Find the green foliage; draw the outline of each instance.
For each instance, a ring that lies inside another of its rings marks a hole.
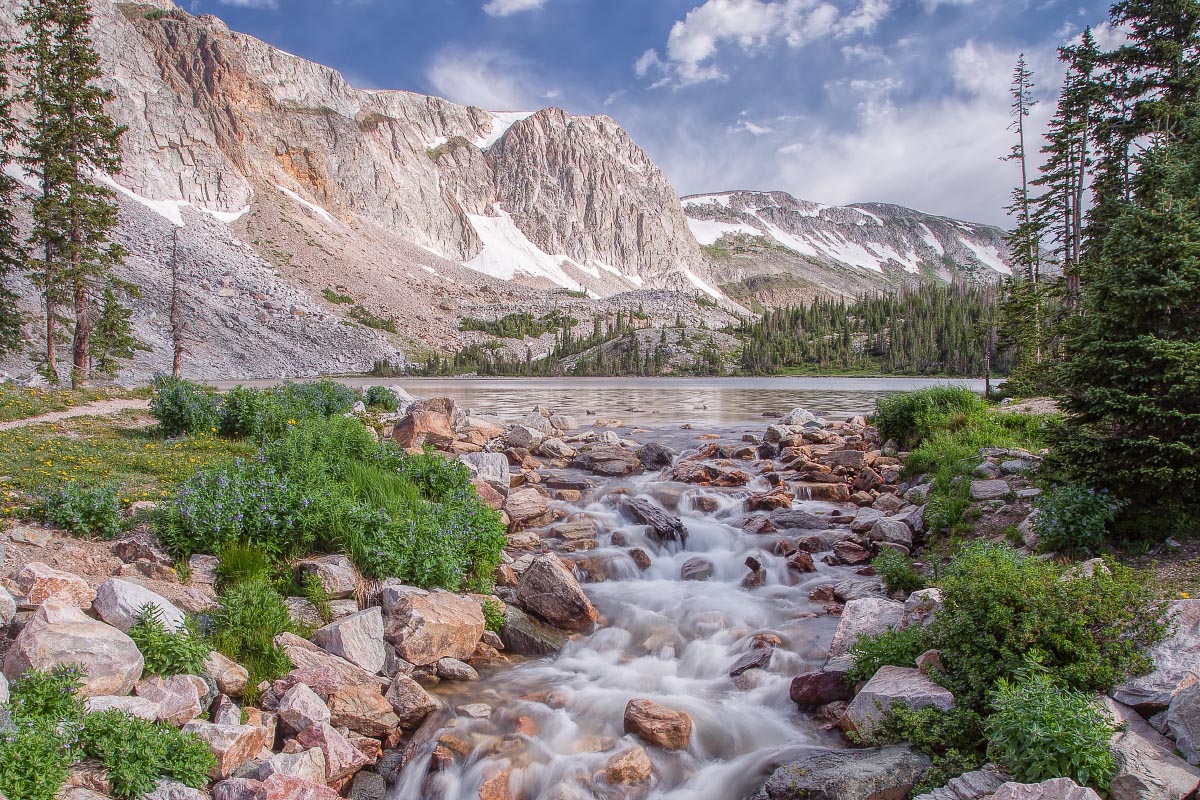
[[[485,629],[499,634],[504,624],[504,614],[501,604],[495,600],[489,598],[484,601],[482,605],[485,621]]]
[[[165,435],[174,436],[191,433],[215,431],[218,423],[220,402],[219,397],[212,390],[186,380],[167,375],[159,375],[152,381],[153,395],[150,404],[151,414],[157,419]]]
[[[1012,678],[1028,653],[1039,652],[1048,674],[1064,687],[1084,691],[1102,691],[1131,676],[1146,672],[1152,665],[1144,650],[1165,635],[1164,608],[1144,575],[1110,564],[1111,574],[1097,568],[1093,577],[1065,573],[1063,566],[1035,558],[1024,557],[1008,546],[976,541],[960,549],[937,582],[944,599],[930,629],[934,647],[940,651],[944,672],[938,679],[955,693],[959,705],[983,711],[988,696],[1001,678]]]
[[[1047,674],[1036,674],[1020,682],[1002,679],[998,682],[991,701],[993,712],[985,724],[988,741],[987,753],[990,760],[1002,767],[1019,783],[1035,783],[1059,777],[1070,778],[1079,784],[1105,792],[1116,770],[1113,754],[1109,745],[1113,729],[1092,695],[1056,684]]]
[[[535,317],[527,312],[510,314],[495,320],[483,320],[467,317],[462,319],[459,326],[461,331],[480,331],[496,337],[520,340],[527,338],[536,338],[551,332],[570,329],[579,324],[579,320],[573,318],[556,309],[540,317]]]
[[[302,595],[316,610],[323,623],[328,624],[332,618],[330,603],[330,597],[321,580],[319,575],[312,573],[304,574],[302,582]]]
[[[6,797],[24,800],[53,800],[67,778],[74,759],[69,745],[53,726],[47,725],[21,726],[14,732],[0,733],[0,793]]]
[[[986,407],[982,399],[968,388],[957,386],[936,386],[916,391],[895,394],[879,399],[873,421],[884,439],[894,439],[901,449],[910,449],[918,444],[931,432],[954,424],[957,419],[964,420],[981,416],[986,413]]]
[[[111,279],[105,283],[91,338],[91,353],[96,374],[110,377],[116,374],[122,361],[129,361],[140,351],[149,351],[148,347],[136,339],[132,322],[132,309],[122,303]],[[140,293],[134,285],[122,283],[120,288],[134,299],[140,298]]]
[[[898,702],[888,708],[866,736],[851,735],[856,743],[866,746],[877,746],[895,743],[907,743],[931,758],[932,766],[914,786],[911,794],[915,796],[945,785],[949,780],[965,772],[977,769],[982,766],[985,741],[981,719],[978,713],[968,709],[956,708],[946,713],[932,707],[917,710]]]
[[[369,408],[393,412],[399,407],[399,397],[395,391],[385,386],[374,385],[367,388],[364,393],[364,403]]]
[[[144,657],[145,665],[144,673],[167,676],[183,674],[199,675],[203,673],[203,663],[211,648],[189,621],[180,630],[170,631],[163,622],[161,610],[153,604],[148,604],[142,608],[128,634]]]
[[[880,577],[889,593],[902,592],[907,594],[925,587],[926,581],[914,568],[912,559],[897,550],[885,547],[871,562],[873,568]]]
[[[394,334],[398,334],[395,318],[387,318],[381,317],[373,313],[363,306],[356,304],[348,311],[348,316],[352,319],[367,327],[388,332]]]
[[[80,665],[67,664],[57,666],[49,671],[29,670],[11,684],[9,708],[14,722],[19,726],[55,725],[63,721],[71,722],[79,719],[84,714],[84,704],[79,695],[86,673]]]
[[[336,305],[345,305],[354,304],[354,298],[348,295],[340,293],[333,289],[327,288],[323,288],[321,293],[325,300]]]
[[[215,649],[247,669],[249,676],[244,702],[252,705],[257,697],[257,687],[261,681],[272,681],[281,677],[293,668],[284,650],[275,646],[272,640],[281,633],[290,632],[302,635],[306,632],[291,619],[284,599],[267,578],[257,577],[223,589],[218,599],[220,605],[212,614],[212,641]]]
[[[1066,485],[1051,488],[1038,498],[1035,504],[1039,512],[1035,519],[1034,528],[1040,538],[1040,549],[1046,552],[1097,552],[1103,543],[1109,526],[1115,519],[1121,504],[1115,501],[1103,490],[1099,492],[1079,485]]]
[[[45,518],[49,523],[80,537],[95,536],[104,539],[114,539],[122,533],[124,526],[117,490],[113,486],[101,485],[85,488],[72,480],[46,490],[44,501]]]
[[[289,427],[301,420],[324,418],[348,412],[358,399],[352,389],[334,381],[324,380],[315,382],[299,383],[288,382],[266,389],[235,387],[224,395],[220,415],[220,429],[222,434],[233,437],[245,437],[265,441],[283,436]]]
[[[84,716],[79,732],[79,745],[82,756],[100,761],[106,769],[112,796],[121,800],[131,800],[153,791],[159,778],[169,778],[193,788],[201,788],[207,784],[209,770],[217,764],[207,744],[193,735],[184,733],[167,724],[149,722],[114,709]]]
[[[878,634],[860,636],[848,652],[854,666],[847,672],[847,681],[852,684],[868,680],[883,666],[914,667],[916,659],[923,653],[935,646],[928,629],[920,626],[914,626],[902,629],[885,631]]]

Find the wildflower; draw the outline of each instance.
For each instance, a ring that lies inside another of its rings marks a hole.
[[[1180,591],[1180,597],[1184,599],[1190,599],[1190,595],[1188,592],[1184,591]]]

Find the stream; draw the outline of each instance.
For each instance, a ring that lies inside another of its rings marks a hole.
[[[567,556],[603,564],[606,580],[583,585],[602,618],[592,633],[572,640],[561,653],[490,672],[474,683],[443,683],[434,689],[449,707],[418,736],[424,739],[390,791],[388,800],[490,800],[510,797],[531,800],[670,798],[694,800],[736,800],[753,795],[774,768],[797,758],[806,748],[839,746],[840,736],[823,731],[818,719],[800,712],[788,697],[791,677],[822,666],[839,619],[808,598],[813,589],[853,575],[855,568],[816,564],[817,572],[798,575],[772,547],[784,534],[755,535],[740,530],[745,496],[769,488],[761,476],[739,489],[719,489],[668,482],[656,471],[638,476],[602,480],[577,503],[552,502],[550,507],[591,516],[599,530],[596,549]],[[628,700],[645,698],[690,715],[694,724],[687,750],[673,752],[649,746],[623,731],[623,714]],[[615,500],[624,494],[647,498],[681,517],[689,533],[685,546],[661,544],[619,510]],[[653,764],[653,777],[647,782],[610,783],[605,769],[612,756],[642,745]],[[699,446],[698,433],[673,426],[635,437],[640,441],[660,441],[684,452]],[[681,580],[682,563],[697,555],[712,561],[713,574],[707,581]],[[775,642],[764,669],[752,669],[732,678],[734,663]],[[766,422],[720,428],[721,442],[740,442],[743,431],[761,434]],[[743,588],[748,556],[762,563],[764,586]],[[822,516],[836,513],[830,504],[798,500],[793,506]],[[649,567],[641,571],[627,553],[638,546],[651,556]],[[458,757],[436,759],[438,739]],[[805,532],[790,529],[785,537],[793,540]],[[495,791],[507,776],[508,794]]]

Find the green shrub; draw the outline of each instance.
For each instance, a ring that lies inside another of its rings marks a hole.
[[[399,405],[399,397],[397,393],[388,387],[375,385],[367,388],[364,393],[364,402],[367,407],[392,412],[396,411]]]
[[[246,438],[258,436],[262,430],[269,400],[268,396],[258,389],[238,386],[224,393],[219,427],[222,435],[238,438]]]
[[[45,492],[44,507],[46,521],[79,537],[95,536],[106,540],[115,538],[121,534],[124,528],[121,506],[116,488],[104,485],[85,488],[72,481],[54,487]]]
[[[312,573],[306,573],[302,582],[302,595],[316,610],[323,623],[328,624],[332,618],[329,594],[321,580],[319,575]]]
[[[898,630],[891,630],[859,637],[848,653],[854,664],[847,674],[847,681],[852,684],[868,680],[883,666],[913,667],[917,658],[933,646],[928,628],[915,626]]]
[[[912,559],[897,550],[890,548],[884,548],[871,562],[873,568],[880,577],[889,593],[902,592],[907,595],[926,586],[926,582],[914,568]]]
[[[1109,744],[1113,730],[1102,710],[1090,695],[1056,684],[1048,675],[1038,674],[1018,683],[1003,678],[998,682],[992,698],[993,713],[986,721],[989,759],[1002,767],[1018,782],[1033,783],[1060,777],[1070,778],[1080,784],[1105,792],[1115,772],[1115,762]]]
[[[893,394],[879,400],[874,417],[874,423],[884,439],[894,439],[902,449],[911,448],[920,442],[929,431],[947,424],[956,416],[966,417],[977,416],[986,413],[986,405],[980,396],[965,386],[935,386],[912,392]]]
[[[0,793],[9,799],[32,800],[53,800],[67,778],[74,759],[69,742],[51,725],[18,726],[16,730],[0,734]]]
[[[163,622],[160,609],[151,603],[142,608],[128,634],[144,657],[146,675],[157,674],[165,676],[184,674],[202,675],[204,661],[211,648],[190,622],[178,631],[170,631]]]
[[[930,706],[917,710],[898,702],[891,705],[866,736],[850,735],[856,743],[865,746],[878,746],[896,743],[907,743],[931,758],[932,766],[913,787],[911,795],[915,796],[945,785],[952,778],[983,766],[985,742],[981,717],[970,709],[956,708],[946,713]]]
[[[1013,678],[1028,652],[1040,652],[1050,678],[1067,688],[1083,691],[1104,691],[1128,677],[1148,671],[1153,666],[1144,649],[1163,638],[1167,625],[1161,620],[1166,609],[1144,575],[1113,564],[1089,577],[1077,574],[1064,579],[1064,567],[1048,561],[1024,557],[1009,546],[976,541],[959,550],[938,581],[944,601],[930,628],[934,647],[940,651],[944,673],[937,679],[954,692],[959,704],[979,710],[986,708],[986,699],[1001,678]]]
[[[495,600],[489,598],[484,600],[482,605],[485,621],[485,629],[499,634],[504,624],[504,614],[501,604]]]
[[[270,580],[274,570],[272,561],[263,549],[254,545],[232,542],[222,547],[218,554],[218,561],[215,572],[218,586],[223,588],[258,579]]]
[[[243,700],[251,706],[257,697],[257,685],[263,681],[272,681],[281,677],[293,668],[285,652],[274,645],[273,639],[281,633],[290,632],[302,635],[306,632],[292,620],[283,598],[268,579],[258,577],[222,590],[219,599],[219,606],[212,614],[212,641],[215,649],[245,667],[250,674]]]
[[[183,733],[170,725],[150,722],[113,709],[84,716],[79,733],[79,746],[83,755],[100,761],[106,768],[112,796],[124,800],[131,800],[153,791],[159,778],[170,778],[194,789],[207,785],[209,770],[217,764],[207,744],[193,735]]]
[[[1104,491],[1099,492],[1079,485],[1055,486],[1038,498],[1035,504],[1039,511],[1033,527],[1040,538],[1039,548],[1046,552],[1097,552],[1103,544],[1108,528],[1114,521],[1122,503],[1116,502]]]
[[[355,302],[351,296],[339,293],[333,289],[327,288],[323,288],[321,294],[329,302],[336,305],[347,305]]]
[[[151,414],[157,419],[165,435],[174,436],[191,433],[216,431],[220,416],[220,398],[211,389],[185,380],[166,375],[159,375],[152,381],[153,395],[150,404]]]
[[[19,726],[29,726],[41,724],[55,725],[62,721],[75,721],[84,714],[84,704],[79,695],[86,673],[82,666],[73,664],[58,665],[50,671],[30,670],[12,682],[8,707],[14,722]]]

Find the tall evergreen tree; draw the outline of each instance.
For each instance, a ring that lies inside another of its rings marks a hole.
[[[114,281],[109,281],[104,286],[96,313],[90,353],[92,360],[90,368],[96,375],[115,376],[121,362],[133,358],[136,352],[148,350],[134,335],[131,309],[123,304],[118,294],[118,288]],[[121,282],[119,288],[134,299],[140,296],[135,286]]]
[[[11,112],[12,98],[8,69],[10,48],[8,42],[0,41],[0,356],[12,351],[20,345],[22,320],[18,307],[16,294],[6,283],[6,279],[24,266],[24,248],[16,224],[14,211],[20,186],[3,168],[13,162],[14,146],[17,140],[17,129]]]
[[[1110,223],[1096,261],[1090,264],[1083,290],[1084,311],[1080,332],[1069,344],[1073,355],[1066,368],[1067,389],[1064,402],[1068,417],[1058,455],[1066,471],[1078,480],[1129,502],[1124,519],[1130,533],[1195,532],[1200,512],[1200,107],[1193,106],[1183,135],[1155,145],[1139,161],[1139,170],[1133,180],[1133,198]]]
[[[1027,280],[1036,285],[1039,276],[1040,237],[1031,214],[1030,182],[1026,146],[1026,131],[1028,118],[1037,101],[1033,96],[1033,72],[1028,69],[1024,54],[1020,54],[1015,67],[1010,92],[1013,99],[1011,129],[1018,137],[1006,159],[1017,163],[1020,170],[1020,184],[1014,189],[1008,211],[1016,219],[1016,225],[1009,237],[1010,249],[1016,262],[1024,270]]]
[[[56,376],[55,329],[59,302],[70,303],[74,312],[72,384],[77,385],[88,378],[90,341],[92,333],[92,301],[112,269],[124,256],[123,249],[108,238],[118,221],[113,191],[97,182],[97,173],[115,174],[121,170],[120,139],[124,131],[103,109],[113,95],[96,84],[102,73],[88,31],[92,19],[88,0],[31,0],[18,19],[26,29],[26,38],[17,50],[25,62],[26,84],[23,96],[32,110],[25,143],[27,154],[22,159],[27,170],[41,181],[41,192],[32,209],[34,223],[31,241],[40,253],[31,266],[46,299],[47,329],[46,370]]]

